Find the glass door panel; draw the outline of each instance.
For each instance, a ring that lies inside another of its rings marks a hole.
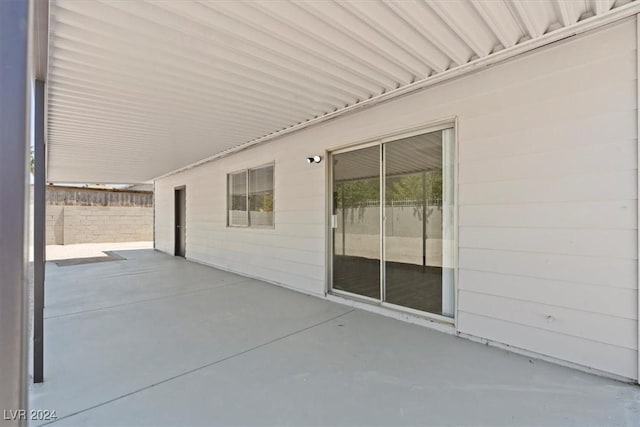
[[[389,142],[383,145],[385,210],[384,217],[384,301],[394,304],[431,313],[448,316],[453,316],[453,274],[452,263],[449,258],[452,254],[453,196],[453,145],[452,130],[448,129]],[[448,247],[442,243],[450,240]],[[443,204],[443,196],[447,199]]]
[[[380,277],[381,248],[380,185],[380,145],[333,155],[333,249],[332,288],[376,299],[381,299]]]
[[[332,289],[356,294],[395,305],[448,317],[454,317],[454,286],[455,256],[454,211],[455,147],[453,129],[446,129],[331,155],[333,176],[332,189],[333,198],[332,225]]]

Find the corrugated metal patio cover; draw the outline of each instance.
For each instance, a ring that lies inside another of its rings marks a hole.
[[[487,58],[582,21],[612,14],[629,1],[602,0],[388,1],[249,1],[116,1],[52,0],[48,81],[48,180],[60,182],[142,182],[242,145],[250,144],[302,123],[308,123],[445,74],[478,60]]]

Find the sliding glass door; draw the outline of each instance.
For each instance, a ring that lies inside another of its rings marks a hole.
[[[381,249],[380,232],[381,217],[380,208],[381,193],[380,188],[380,145],[369,147],[332,156],[333,164],[333,280],[333,289],[347,292],[379,300],[381,295],[380,274]]]
[[[332,289],[375,299],[383,303],[453,318],[454,310],[454,153],[453,129],[450,128],[386,142],[333,155],[333,248]]]
[[[446,164],[453,151],[453,140],[450,129],[402,139],[383,144],[385,213],[383,226],[384,232],[384,302],[440,315],[453,316],[453,270],[447,258],[452,255],[450,244],[444,242],[453,240],[453,210],[445,208],[452,203],[452,175],[453,164]]]

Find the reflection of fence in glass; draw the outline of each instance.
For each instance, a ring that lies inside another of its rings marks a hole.
[[[385,237],[386,253],[388,261],[422,265],[423,245],[420,237],[423,231],[423,200],[400,200],[388,201],[385,207]],[[339,207],[336,211],[338,223],[335,240],[335,250],[337,254],[362,257],[375,259],[379,257],[380,202],[376,200],[362,201],[357,207],[349,207],[344,210]],[[442,266],[442,205],[440,200],[435,200],[426,204],[425,244],[426,248],[426,266]]]
[[[250,222],[252,226],[271,226],[274,224],[273,217],[273,212],[250,211]]]
[[[250,214],[250,224],[253,226],[270,226],[274,224],[273,219],[273,191],[264,191],[262,192],[256,192],[251,194],[249,203],[250,207],[249,216]]]
[[[387,200],[386,206],[399,206],[422,207],[422,200],[417,200],[405,199],[403,200]],[[380,207],[380,200],[366,200],[353,205],[346,207],[349,208],[356,208],[374,206]],[[439,199],[434,199],[427,202],[432,206],[441,206],[443,200]],[[338,205],[339,209],[342,206]]]
[[[229,213],[229,224],[232,225],[247,225],[247,214],[246,210],[230,210]]]
[[[274,217],[273,213],[274,207],[273,174],[274,170],[273,165],[269,165],[234,173],[228,175],[229,189],[229,225],[234,226],[274,226]]]

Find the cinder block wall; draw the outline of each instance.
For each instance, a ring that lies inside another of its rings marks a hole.
[[[46,227],[46,245],[59,244],[142,241],[153,241],[153,193],[141,191],[111,190],[54,186],[47,186]]]
[[[64,244],[83,243],[140,241],[150,241],[153,237],[153,209],[146,207],[128,207],[64,206],[63,223]]]
[[[64,244],[64,206],[46,205],[46,245]]]

